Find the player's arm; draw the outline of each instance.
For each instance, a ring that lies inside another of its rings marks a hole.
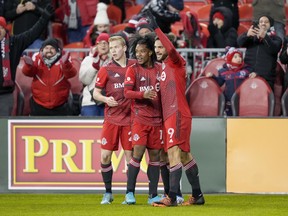
[[[126,98],[133,99],[143,99],[144,92],[136,91],[134,90],[135,82],[135,73],[133,68],[132,67],[128,67],[128,68],[125,75],[124,88],[124,95]]]

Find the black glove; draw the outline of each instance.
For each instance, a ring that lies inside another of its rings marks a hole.
[[[156,21],[154,16],[153,15],[150,10],[147,10],[145,13],[146,18],[148,18],[149,23],[152,29],[154,29],[154,30],[159,27]]]
[[[212,24],[208,26],[208,29],[210,33],[210,35],[214,35],[218,33],[219,29],[217,28],[218,27],[213,24]]]
[[[47,5],[43,11],[42,15],[44,18],[49,20],[54,14],[54,9],[52,5],[50,4],[48,5]]]

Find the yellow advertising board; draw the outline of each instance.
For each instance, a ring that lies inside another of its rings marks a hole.
[[[226,182],[227,192],[244,193],[288,193],[288,119],[258,119],[250,118],[248,119],[227,119],[227,171]]]

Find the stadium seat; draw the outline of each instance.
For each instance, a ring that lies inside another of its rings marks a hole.
[[[283,116],[287,117],[288,115],[288,87],[284,92],[281,99],[282,113]]]
[[[183,24],[182,22],[176,22],[172,24],[171,27],[171,32],[178,37],[180,37],[180,36],[184,29]]]
[[[111,27],[111,31],[112,35],[114,33],[120,32],[118,31],[123,31],[125,28],[126,27],[128,26],[128,23],[120,23],[122,24],[118,24]]]
[[[24,65],[24,61],[22,57],[17,67],[16,77],[16,81],[20,87],[24,95],[24,101],[23,116],[27,116],[30,115],[30,103],[29,101],[32,93],[31,92],[31,87],[33,78],[25,76],[22,71]]]
[[[200,8],[205,5],[207,5],[210,3],[206,0],[186,0],[185,2],[184,0],[184,5],[190,8],[190,10],[195,11],[193,12],[197,12],[199,9]]]
[[[186,97],[188,101],[190,109],[192,116],[222,116],[223,114],[224,109],[225,105],[225,98],[219,86],[215,80],[211,78],[204,77],[200,77],[193,81],[191,85],[187,88],[186,93]]]
[[[137,4],[139,5],[135,5],[128,8],[130,9],[126,10],[126,17],[124,21],[124,22],[128,22],[133,16],[138,14],[141,10],[143,7],[143,5],[141,4]]]
[[[209,23],[209,19],[211,7],[211,4],[206,4],[208,5],[204,5],[197,10],[198,18],[199,22],[205,23]]]
[[[218,76],[218,71],[221,67],[222,69],[223,64],[225,63],[225,59],[223,58],[217,58],[213,59],[207,63],[207,64],[203,69],[203,70],[200,75],[206,76],[207,73],[210,72],[214,74],[216,76]]]
[[[64,49],[80,49],[84,48],[84,43],[82,42],[72,42],[74,43],[70,43],[64,46]],[[76,59],[74,58],[78,58],[81,62],[83,60],[86,55],[84,52],[75,51],[71,50],[71,51],[68,50],[70,53],[71,58]]]
[[[249,29],[252,24],[253,14],[253,8],[251,4],[241,4],[243,5],[239,5],[239,22],[248,27]]]
[[[273,92],[268,84],[264,79],[260,77],[254,78],[249,78],[244,81],[236,90],[231,99],[231,101],[233,116],[273,116],[274,111],[274,107],[275,101]]]
[[[13,94],[14,100],[13,109],[11,115],[12,116],[21,116],[23,115],[24,105],[24,94],[19,84],[15,81],[15,88]]]
[[[51,26],[52,30],[52,34],[53,38],[55,38],[59,40],[62,44],[62,46],[66,45],[68,42],[68,40],[66,28],[64,24],[57,22],[52,22]]]
[[[107,9],[107,14],[111,24],[114,25],[116,25],[122,23],[122,12],[120,8],[112,4],[110,4]]]
[[[243,23],[239,23],[238,30],[237,31],[238,35],[240,35],[245,32],[248,32],[249,29],[248,26],[244,25]]]

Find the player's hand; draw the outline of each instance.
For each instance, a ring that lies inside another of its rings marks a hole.
[[[152,100],[156,98],[157,96],[157,92],[153,90],[146,90],[144,93],[143,97],[146,99],[151,99]]]
[[[23,59],[25,63],[26,64],[32,66],[33,66],[33,61],[31,57],[25,55],[24,57],[23,55]]]
[[[118,106],[118,102],[111,96],[110,97],[106,97],[105,103],[110,107],[113,107]]]

